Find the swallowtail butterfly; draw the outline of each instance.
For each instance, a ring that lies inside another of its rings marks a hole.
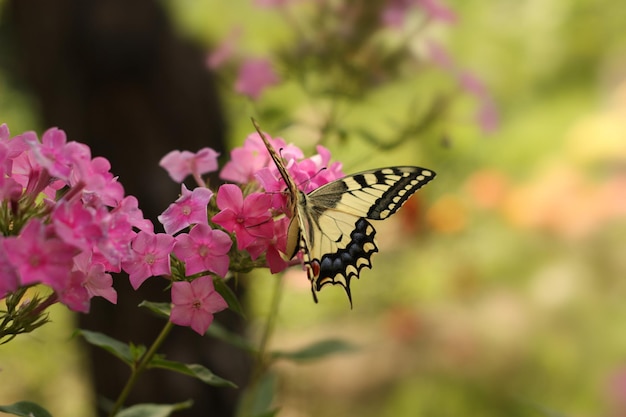
[[[384,220],[396,212],[414,192],[435,178],[435,172],[424,168],[409,166],[399,166],[370,170],[350,175],[326,184],[306,194],[299,190],[295,182],[288,172],[282,160],[254,121],[255,126],[286,185],[289,198],[289,210],[291,219],[289,227],[286,253],[291,259],[300,252],[312,287],[313,299],[318,302],[316,292],[327,284],[340,285],[344,288],[352,306],[350,283],[352,278],[359,278],[360,271],[365,267],[371,268],[371,257],[378,249],[374,239],[376,230],[369,220]]]

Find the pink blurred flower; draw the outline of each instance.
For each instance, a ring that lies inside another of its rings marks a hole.
[[[122,267],[129,275],[129,279],[133,288],[135,290],[148,278],[154,276],[171,275],[170,256],[175,243],[174,237],[168,234],[157,234],[140,231],[132,242],[133,257],[123,262]]]
[[[499,120],[497,110],[492,98],[488,90],[482,81],[469,71],[461,71],[458,76],[461,87],[471,95],[475,97],[478,102],[478,110],[476,114],[476,120],[483,130],[484,132],[488,133],[493,131],[497,128]]]
[[[136,197],[131,195],[126,196],[113,211],[115,213],[124,215],[132,226],[144,231],[149,232],[154,232],[154,226],[150,220],[143,217],[143,213],[138,206],[138,201]]]
[[[212,221],[217,224],[223,227],[230,232],[234,232],[237,238],[238,249],[241,250],[252,244],[256,239],[263,238],[270,238],[273,234],[273,227],[271,221],[272,215],[270,211],[271,205],[271,196],[264,193],[253,193],[249,195],[244,199],[241,189],[237,186],[233,184],[224,184],[219,189],[217,195],[217,205],[221,211],[212,217]]]
[[[7,258],[17,270],[21,279],[21,283],[27,285],[37,283],[45,283],[54,288],[65,282],[73,265],[73,258],[79,251],[76,247],[54,237],[47,236],[46,229],[39,219],[31,219],[21,231],[18,237],[7,237],[2,241]]]
[[[90,296],[84,284],[86,278],[84,272],[75,270],[77,271],[68,271],[66,277],[63,281],[56,281],[51,285],[58,297],[59,301],[72,310],[77,312],[88,313],[90,305]]]
[[[415,0],[415,2],[426,14],[430,19],[438,21],[449,24],[455,24],[457,20],[457,17],[453,10],[446,5],[440,0]]]
[[[112,303],[116,305],[117,299],[117,295],[116,290],[112,287],[113,280],[111,275],[105,272],[105,267],[103,264],[93,262],[90,253],[86,252],[82,252],[82,253],[74,257],[74,271],[77,271],[83,274],[83,284],[89,295],[89,297],[100,296]]]
[[[175,150],[170,152],[161,159],[159,165],[166,170],[172,179],[176,182],[181,183],[188,175],[192,175],[196,178],[200,178],[201,175],[212,172],[217,171],[218,165],[217,160],[219,153],[208,147],[200,150],[196,153]]]
[[[255,180],[255,175],[259,170],[272,164],[270,156],[259,134],[256,132],[248,135],[243,145],[232,150],[230,156],[230,161],[225,164],[220,174],[220,178],[229,181],[240,183],[247,183]],[[264,134],[275,150],[279,151],[284,158],[289,159],[298,159],[303,157],[302,151],[298,148],[292,145],[287,145],[285,141],[281,138],[273,138],[266,134]]]
[[[383,8],[381,14],[381,19],[384,25],[397,28],[402,26],[404,24],[406,15],[414,6],[415,0],[388,0],[386,5]]]
[[[43,134],[40,142],[35,135],[31,135],[25,136],[26,143],[30,146],[34,156],[38,163],[49,172],[52,176],[63,180],[68,181],[72,168],[72,161],[68,156],[66,150],[66,137],[65,132],[56,128],[50,128]]]
[[[212,279],[211,277],[201,277],[190,282],[184,281],[174,282],[172,285],[172,308],[170,317],[170,321],[175,324],[183,326],[189,326],[196,332],[201,335],[205,333],[212,322],[214,314],[227,308],[227,304],[220,294],[215,291]]]
[[[234,52],[243,32],[241,27],[234,27],[226,36],[223,40],[206,58],[206,64],[209,69],[216,69],[220,67],[234,56]]]
[[[7,294],[16,290],[20,284],[18,275],[15,267],[10,261],[4,246],[3,242],[5,238],[0,236],[0,298],[4,298]]]
[[[166,233],[170,234],[174,234],[185,228],[193,224],[208,224],[207,215],[207,206],[214,193],[210,189],[202,187],[198,187],[191,191],[183,184],[181,190],[181,196],[164,211],[157,219],[163,224]]]
[[[56,205],[51,215],[52,224],[57,235],[65,241],[83,250],[91,251],[91,249],[104,235],[100,225],[95,218],[95,210],[85,207],[80,201],[76,200],[71,202],[62,201]]]
[[[198,224],[192,228],[189,234],[182,234],[177,236],[174,248],[174,255],[185,263],[186,271],[186,275],[191,275],[201,272],[210,271],[222,277],[227,274],[230,260],[228,254],[232,244],[230,237],[224,231],[211,229],[208,225]]]
[[[76,165],[77,168],[72,176],[70,183],[73,187],[84,183],[84,192],[97,194],[100,200],[106,205],[110,207],[116,207],[124,197],[124,189],[117,179],[110,171],[111,168],[110,163],[106,158],[101,157],[97,157],[90,160],[86,160],[80,159],[80,163]]]
[[[241,66],[234,87],[236,92],[247,96],[254,100],[258,99],[265,89],[279,82],[279,78],[273,68],[271,63],[268,59],[260,58],[251,58],[244,61]]]
[[[254,5],[258,7],[271,8],[276,8],[283,7],[288,4],[289,0],[254,0]]]

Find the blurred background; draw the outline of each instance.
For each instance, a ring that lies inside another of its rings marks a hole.
[[[249,118],[254,115],[266,131],[313,153],[316,143],[328,147],[347,173],[388,165],[420,165],[438,172],[437,179],[415,195],[395,217],[377,226],[380,252],[352,288],[354,307],[352,311],[341,288],[323,288],[318,306],[311,301],[309,283],[298,270],[288,271],[272,347],[285,350],[336,337],[358,345],[358,350],[307,364],[275,363],[279,417],[355,415],[362,416],[626,416],[626,243],[626,3],[601,0],[460,1],[412,0],[345,1],[211,0],[143,1],[154,13],[156,21],[118,1],[92,0],[81,3],[102,7],[92,22],[83,14],[72,14],[88,32],[116,34],[112,50],[64,34],[72,46],[51,51],[26,36],[53,25],[45,14],[18,10],[27,2],[0,0],[0,122],[6,122],[14,135],[32,129],[42,132],[53,123],[66,130],[70,140],[96,143],[94,154],[123,154],[124,159],[111,164],[128,191],[133,178],[147,178],[153,185],[136,184],[136,189],[146,191],[150,214],[161,212],[178,190],[163,191],[168,178],[155,179],[157,167],[134,166],[149,153],[157,159],[171,149],[196,150],[209,144],[223,151],[241,144],[252,128]],[[50,312],[54,323],[0,348],[1,387],[0,404],[26,399],[41,402],[56,416],[89,416],[94,398],[87,354],[70,336],[78,319],[61,307]],[[244,333],[254,340],[266,318],[274,277],[256,270],[244,279],[249,314]],[[116,7],[127,7],[125,25],[109,19]],[[52,10],[67,11],[71,1],[46,2]],[[49,73],[62,74],[55,91],[50,92]],[[188,48],[195,50],[189,61],[173,53]],[[64,11],[58,29],[71,27]],[[136,36],[154,33],[154,20],[162,38]],[[152,75],[146,78],[138,68],[144,65]],[[160,109],[157,103],[171,103],[172,109]],[[112,80],[125,88],[111,90]],[[140,79],[142,88],[127,87]],[[168,72],[150,72],[169,65]],[[205,98],[193,101],[195,91]]]

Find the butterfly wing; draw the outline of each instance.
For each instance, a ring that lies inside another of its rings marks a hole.
[[[350,282],[353,277],[358,278],[361,270],[366,267],[371,269],[371,257],[378,249],[374,239],[376,232],[374,226],[367,220],[384,220],[396,212],[411,195],[434,178],[436,174],[432,171],[417,167],[392,167],[361,172],[327,184],[313,191],[298,201],[297,214],[300,232],[299,249],[302,253],[314,294],[327,284],[340,285],[344,288],[351,302]]]

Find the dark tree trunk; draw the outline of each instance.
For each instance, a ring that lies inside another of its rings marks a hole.
[[[57,126],[66,131],[69,139],[88,143],[94,154],[107,157],[128,194],[137,196],[144,214],[153,220],[177,197],[180,189],[157,164],[160,158],[172,149],[197,150],[207,145],[223,153],[224,147],[225,124],[214,82],[204,65],[204,53],[202,49],[176,36],[166,14],[157,0],[9,0],[4,14],[3,31],[5,55],[2,59],[18,83],[22,83],[38,101],[43,126]],[[136,292],[131,289],[126,277],[117,276],[115,286],[120,296],[116,307],[100,299],[93,299],[91,313],[80,317],[81,327],[102,332],[123,341],[146,344],[154,340],[164,323],[136,306],[142,300],[169,301],[169,292],[162,291],[168,282],[160,278],[150,279]],[[193,379],[166,372],[149,371],[141,380],[129,399],[128,404],[143,402],[171,403],[193,398],[194,406],[185,416],[232,416],[239,390],[211,388]],[[162,350],[170,359],[204,364],[218,374],[243,386],[247,378],[249,365],[245,354],[216,341],[200,337],[188,329],[176,327]],[[108,399],[115,399],[129,375],[127,367],[104,351],[89,348],[96,392]],[[222,313],[217,317],[235,332],[243,332],[243,324],[239,318],[229,313]]]

